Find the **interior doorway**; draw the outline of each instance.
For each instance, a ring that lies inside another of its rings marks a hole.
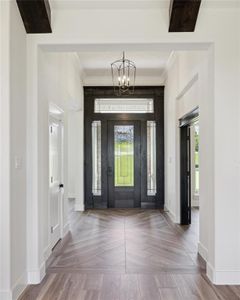
[[[164,87],[136,87],[134,94],[120,97],[115,95],[112,87],[86,87],[84,90],[85,94],[84,103],[85,129],[85,204],[85,208],[133,208],[137,207],[146,208],[164,208],[164,110],[163,103]]]
[[[192,208],[199,209],[199,122],[198,120],[199,116],[199,112],[197,108],[191,112],[180,119],[180,221],[181,225],[190,225],[192,221]]]

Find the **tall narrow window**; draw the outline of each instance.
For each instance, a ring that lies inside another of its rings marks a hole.
[[[155,121],[147,121],[147,195],[150,196],[154,196],[156,193],[157,186],[156,185],[156,125]]]
[[[93,195],[98,196],[102,195],[101,194],[101,121],[93,121],[92,124],[92,191]]]
[[[134,186],[134,126],[130,125],[126,125],[120,126],[116,125],[118,126],[114,126],[114,157],[115,187],[121,187],[119,186],[129,187]]]

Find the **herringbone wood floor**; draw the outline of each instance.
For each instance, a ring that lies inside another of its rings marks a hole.
[[[223,299],[229,300],[240,299],[240,287],[218,287],[211,285],[205,274],[205,264],[197,254],[198,227],[197,216],[197,210],[193,211],[193,224],[189,227],[181,227],[173,224],[166,215],[158,210],[126,209],[118,209],[116,210],[91,210],[81,214],[73,213],[71,234],[58,245],[54,251],[47,270],[47,275],[40,285],[30,286],[22,296],[21,300],[35,299],[50,300],[56,299],[60,300],[83,300],[87,299],[96,300],[147,300],[162,299],[166,300],[179,299],[204,299],[208,300]]]

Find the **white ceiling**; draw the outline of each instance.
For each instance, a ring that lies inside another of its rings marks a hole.
[[[169,9],[170,0],[50,0],[50,4],[52,9],[107,9],[155,9],[160,8]],[[219,8],[238,7],[240,0],[202,0],[201,9],[206,8]]]
[[[125,54],[126,57],[134,62],[137,68],[137,77],[152,78],[159,78],[159,81],[165,71],[166,65],[171,54],[171,51],[166,51],[162,52],[156,51],[146,51],[142,52],[138,51],[129,51]],[[94,77],[107,77],[111,78],[111,63],[116,60],[122,58],[122,52],[118,51],[112,51],[110,52],[79,52],[78,55],[81,67],[85,78]]]
[[[100,47],[96,44],[90,49],[77,50],[84,83],[89,85],[94,84],[109,84],[111,81],[111,69],[110,64],[114,61],[121,58],[122,55],[121,50],[127,50],[126,57],[135,62],[137,69],[137,83],[140,84],[151,84],[163,81],[166,73],[166,66],[172,51],[166,50],[162,47],[158,51],[156,45],[144,45],[139,52],[137,46],[131,44],[123,45],[117,44],[113,46],[105,45],[107,51],[102,50],[105,47]],[[57,15],[57,10],[61,10],[62,14],[64,10],[69,11],[82,10],[87,9],[83,14],[92,14],[88,9],[98,9],[101,15],[101,10],[109,9],[160,9],[168,13],[170,0],[50,0],[51,7]],[[239,4],[240,0],[202,0],[201,9],[208,7],[221,8]],[[120,17],[123,10],[121,10],[119,15]],[[166,49],[170,49],[166,45]]]
[[[51,8],[54,9],[145,9],[164,8],[168,8],[169,6],[170,0],[50,0]]]
[[[142,69],[148,68],[149,69],[155,69],[164,68],[167,61],[171,53],[170,51],[161,52],[151,51],[138,52],[134,51],[135,52],[126,52],[125,57],[135,62],[137,68]],[[79,52],[78,54],[81,64],[84,69],[104,69],[109,68],[111,63],[116,60],[122,58],[122,51],[112,51],[110,52]]]

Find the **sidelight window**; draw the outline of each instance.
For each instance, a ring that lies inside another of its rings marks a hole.
[[[101,196],[101,121],[93,121],[92,124],[92,191],[93,195],[97,196]]]
[[[154,196],[156,193],[157,186],[156,185],[156,122],[154,121],[147,121],[147,195],[150,196]]]

